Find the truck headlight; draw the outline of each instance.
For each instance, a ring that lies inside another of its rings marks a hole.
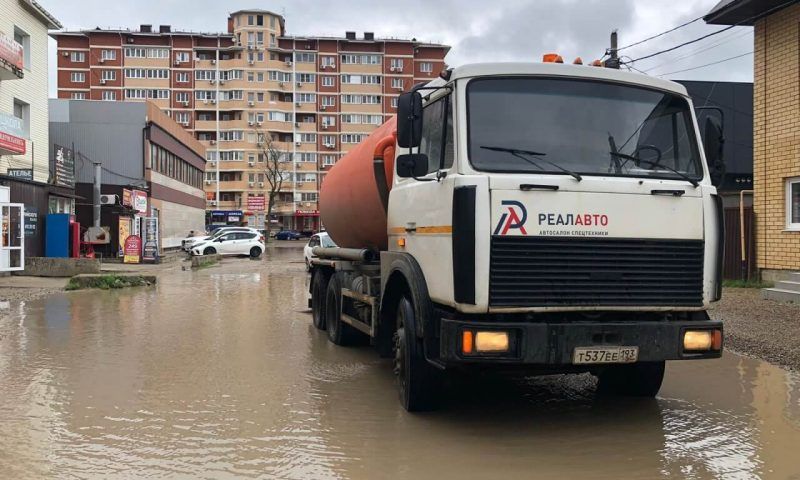
[[[484,331],[462,330],[462,354],[469,355],[487,353],[500,353],[509,352],[510,348],[509,332],[505,331]]]

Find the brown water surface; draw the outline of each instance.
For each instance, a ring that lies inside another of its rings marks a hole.
[[[359,478],[471,479],[476,478],[800,478],[800,377],[765,363],[728,353],[720,360],[670,364],[660,397],[652,401],[596,400],[591,376],[506,379],[490,377],[460,381],[452,387],[442,411],[420,415],[406,414],[397,402],[390,364],[367,347],[350,349],[336,347],[311,326],[306,307],[307,285],[299,248],[277,248],[263,261],[229,259],[221,266],[193,272],[172,268],[161,275],[158,287],[110,291],[88,291],[59,294],[35,301],[0,303],[0,478]]]

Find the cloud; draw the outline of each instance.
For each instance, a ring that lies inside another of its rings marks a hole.
[[[334,1],[294,0],[283,3],[258,1],[178,0],[39,0],[67,29],[120,27],[137,29],[139,24],[169,24],[178,29],[197,31],[221,31],[225,29],[228,12],[245,8],[267,8],[285,16],[288,34],[343,36],[345,30],[372,31],[379,37],[415,38],[426,41],[446,43],[453,47],[446,60],[451,65],[490,61],[540,61],[543,53],[558,52],[568,60],[580,55],[586,62],[601,57],[608,45],[610,30],[618,29],[622,46],[663,31],[709,12],[717,0],[703,0],[682,3],[671,0],[550,0],[508,0],[489,2],[474,0],[408,0],[401,2],[381,0],[340,0]],[[659,74],[699,66],[752,50],[752,28],[738,27],[696,44],[636,64],[637,68]],[[733,81],[752,81],[752,56],[747,56],[714,66],[681,73],[669,78]],[[687,41],[721,28],[700,22],[621,53],[634,58]],[[51,66],[55,63],[54,42],[51,42]],[[56,76],[51,71],[51,84]]]

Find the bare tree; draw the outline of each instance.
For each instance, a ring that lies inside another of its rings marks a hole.
[[[287,179],[287,173],[286,166],[290,164],[287,160],[288,151],[281,150],[273,141],[271,136],[268,132],[257,130],[257,143],[260,154],[264,157],[263,167],[266,179],[269,185],[269,190],[266,209],[266,241],[269,241],[272,225],[271,218],[276,199],[281,191],[284,183]]]

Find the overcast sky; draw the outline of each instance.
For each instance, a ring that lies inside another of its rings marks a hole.
[[[621,47],[706,14],[719,0],[497,0],[493,2],[470,0],[406,0],[401,2],[380,0],[286,0],[280,1],[226,0],[38,0],[69,30],[102,27],[138,29],[139,24],[171,24],[173,28],[196,31],[224,31],[228,12],[246,8],[265,8],[285,15],[287,33],[299,35],[344,35],[345,30],[372,31],[379,37],[397,37],[444,43],[453,46],[446,60],[452,66],[485,61],[541,61],[542,53],[557,52],[568,61],[580,55],[586,62],[601,57],[608,45],[610,30],[618,28]],[[752,81],[752,54],[716,65],[679,73],[669,74],[753,51],[752,27],[736,27],[702,41],[634,64],[639,70],[673,79]],[[724,27],[706,25],[702,20],[685,28],[635,47],[623,50],[620,54],[635,58],[690,40]],[[50,41],[50,66],[55,66],[55,41]],[[55,72],[51,70],[51,95],[55,94]]]

